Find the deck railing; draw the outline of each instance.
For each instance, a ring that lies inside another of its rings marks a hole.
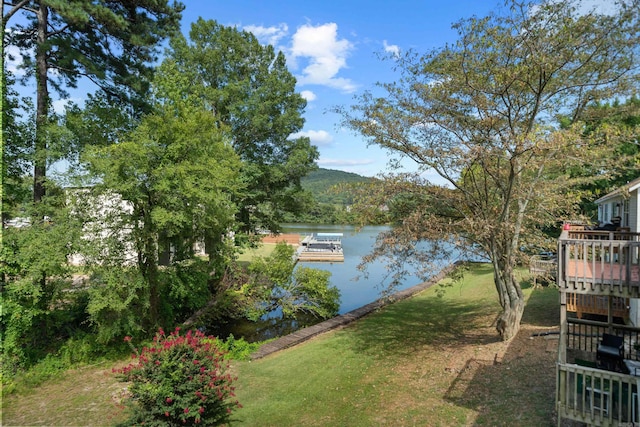
[[[599,343],[604,333],[607,333],[623,337],[624,358],[631,360],[640,360],[640,356],[639,352],[635,350],[635,343],[640,344],[640,328],[621,324],[616,324],[608,325],[608,323],[581,319],[567,318],[567,327],[566,350],[572,350],[595,354]]]
[[[639,420],[640,415],[638,411],[638,377],[622,373],[602,370],[570,363],[558,363],[557,368],[557,393],[556,397],[558,416],[565,419],[570,419],[597,426],[631,425]]]
[[[559,240],[558,255],[558,285],[568,292],[577,293],[587,293],[636,298],[640,297],[640,234],[627,232],[587,231],[564,231]]]
[[[611,297],[611,301],[609,301],[609,296],[568,293],[567,294],[566,301],[567,303],[567,311],[576,313],[577,317],[580,318],[585,314],[608,316],[610,309],[612,312],[612,316],[627,320],[629,316],[629,298]]]

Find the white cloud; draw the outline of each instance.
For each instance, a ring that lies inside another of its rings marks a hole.
[[[387,40],[383,40],[383,44],[385,52],[390,53],[397,59],[400,55],[400,49],[398,45],[392,45],[388,44]]]
[[[267,27],[255,25],[244,26],[243,29],[254,34],[260,43],[267,45],[271,45],[277,47],[279,43],[282,39],[288,35],[288,27],[286,23],[281,23],[280,25]]]
[[[78,104],[82,104],[83,100],[79,98],[66,98],[68,99],[64,99],[54,100],[52,103],[53,110],[58,114],[63,114],[65,110],[65,107],[73,103]]]
[[[317,130],[309,130],[295,133],[291,135],[291,138],[308,137],[313,145],[320,146],[326,146],[330,145],[333,141],[332,135],[327,132],[323,130],[315,131]]]
[[[338,39],[336,23],[328,23],[319,26],[307,25],[300,26],[293,36],[290,56],[294,64],[305,58],[307,65],[302,69],[302,73],[298,78],[298,83],[302,85],[307,84],[319,84],[339,89],[346,92],[354,92],[357,86],[349,79],[337,77],[340,70],[347,67],[346,60],[353,48],[353,44],[345,39]]]
[[[19,48],[15,46],[7,46],[5,49],[5,64],[6,68],[12,75],[16,77],[20,77],[25,74],[25,70],[18,67],[24,62],[23,57]]]
[[[308,90],[304,90],[300,92],[300,94],[303,98],[309,102],[314,101],[317,97],[314,92]]]

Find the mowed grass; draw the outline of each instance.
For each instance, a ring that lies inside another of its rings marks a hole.
[[[493,323],[499,308],[490,266],[480,265],[465,275],[464,281],[447,288],[443,297],[437,297],[434,288],[408,300],[397,302],[343,329],[323,335],[307,343],[260,360],[236,365],[238,377],[238,397],[244,406],[237,414],[237,424],[251,426],[411,426],[507,425],[536,426],[553,425],[555,341],[531,337],[532,333],[558,328],[558,291],[552,288],[528,289],[529,302],[519,337],[508,343],[499,342]]]
[[[248,264],[249,262],[257,257],[268,257],[274,251],[276,244],[274,243],[264,243],[254,248],[249,248],[245,249],[242,253],[238,255],[238,261],[244,264]]]
[[[494,426],[503,425],[536,426],[554,425],[555,341],[531,335],[535,333],[558,329],[558,290],[553,288],[525,289],[529,298],[520,334],[508,343],[499,341],[493,323],[499,307],[489,265],[477,265],[467,272],[463,281],[446,288],[443,296],[437,296],[434,287],[412,298],[392,304],[342,329],[324,334],[308,342],[256,361],[233,363],[232,369],[237,376],[237,397],[243,407],[234,414],[234,426]],[[3,400],[3,425],[111,425],[122,416],[114,405],[124,384],[118,384],[104,367],[78,369],[27,394],[5,396]]]

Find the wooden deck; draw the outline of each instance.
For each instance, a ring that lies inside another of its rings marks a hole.
[[[297,260],[301,262],[344,262],[344,253],[341,251],[319,251],[299,250],[297,253]]]
[[[575,293],[601,295],[608,295],[626,298],[640,298],[640,242],[638,233],[613,233],[597,234],[584,232],[572,234],[564,232],[559,241],[558,250],[558,273],[557,284],[568,293]],[[604,237],[618,237],[624,240],[609,240]],[[573,238],[571,236],[584,238]]]
[[[557,365],[557,376],[558,380],[556,402],[559,417],[586,423],[587,425],[608,426],[637,425],[639,415],[638,408],[638,384],[640,377],[588,367],[570,363],[565,363]]]
[[[591,282],[598,281],[605,283],[619,283],[640,282],[640,266],[636,265],[628,265],[620,263],[607,263],[594,260],[584,260],[570,260],[566,263],[565,276],[568,279]]]
[[[640,234],[620,231],[573,230],[571,226],[563,231],[558,241],[558,264],[557,283],[560,289],[561,308],[560,315],[560,331],[557,370],[556,403],[558,418],[558,426],[565,425],[564,420],[572,420],[596,426],[611,426],[636,425],[640,419],[640,376],[629,375],[624,368],[617,368],[615,372],[579,363],[578,356],[594,362],[599,344],[604,332],[623,337],[625,364],[631,363],[639,357],[633,348],[639,341],[640,328],[614,322],[614,317],[625,317],[630,298],[640,298]],[[607,322],[567,317],[568,311],[575,311],[579,317],[588,312],[607,316]],[[639,374],[634,368],[633,375]]]
[[[604,296],[583,294],[567,293],[567,311],[576,313],[576,315],[580,320],[584,314],[589,314],[607,316],[609,311],[609,296]],[[628,319],[629,315],[629,298],[612,297],[611,304],[612,316],[624,319]]]
[[[301,235],[297,233],[283,233],[275,235],[266,235],[261,238],[262,242],[265,243],[273,244],[277,243],[284,242],[290,245],[297,246],[300,244],[301,239]]]

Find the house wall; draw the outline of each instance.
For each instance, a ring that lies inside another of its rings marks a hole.
[[[630,193],[629,206],[629,226],[632,232],[640,232],[640,218],[638,214],[639,210],[640,197],[639,196],[640,190],[637,190]]]
[[[133,206],[127,201],[123,200],[119,194],[107,193],[96,195],[92,194],[91,189],[85,188],[67,189],[67,202],[72,208],[72,212],[86,219],[83,228],[83,239],[92,247],[92,251],[99,251],[92,256],[107,257],[113,254],[110,248],[114,241],[120,242],[122,246],[120,255],[124,264],[131,265],[137,263],[137,253],[130,238],[132,228],[125,218],[133,212]],[[87,264],[90,257],[85,253],[74,253],[69,260],[69,264],[78,266]]]
[[[639,190],[631,191],[628,203],[628,212],[629,222],[628,226],[630,227],[631,232],[639,232],[640,228],[640,219],[638,213],[639,212],[638,205],[640,201],[639,194]],[[630,299],[630,323],[634,326],[640,326],[640,300],[636,299]]]
[[[640,189],[633,186],[627,199],[621,195],[614,195],[610,197],[606,197],[598,205],[598,221],[601,226],[611,221],[611,218],[617,215],[621,217],[622,221],[621,225],[624,227],[629,227],[631,232],[640,232],[640,219],[639,215],[640,209],[640,196],[639,198]],[[640,326],[640,299],[630,299],[629,310],[629,322],[634,326]]]
[[[621,217],[622,221],[621,226],[625,227],[631,225],[627,224],[627,220],[625,213],[625,207],[629,201],[627,201],[621,196],[608,198],[605,202],[598,204],[598,221],[600,226],[610,223],[612,218],[617,216]]]

